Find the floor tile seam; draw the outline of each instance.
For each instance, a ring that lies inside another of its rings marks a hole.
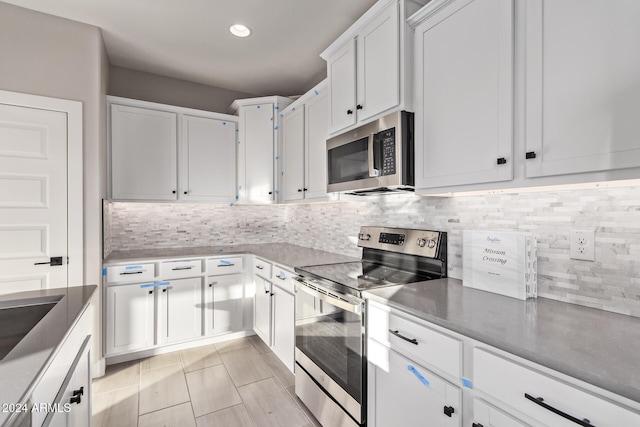
[[[190,403],[192,401],[184,401],[186,402],[182,402],[171,405],[163,408],[157,409],[153,411],[147,412],[143,414],[138,414],[138,419],[143,416],[149,415],[154,413],[166,410],[172,408],[182,405],[186,403]]]
[[[248,406],[239,390],[238,391],[239,387],[236,387],[236,391],[240,397],[241,401],[250,417],[254,424],[254,425],[258,426],[259,425]]]
[[[186,376],[187,373],[185,372],[183,367],[183,372],[184,380],[186,385],[187,391],[189,398],[189,402],[191,409],[191,410],[195,424],[197,425],[197,424],[194,407],[193,406],[193,401],[191,396],[191,392],[189,387],[189,383]],[[182,354],[180,354],[181,360],[182,358]]]
[[[98,396],[123,390],[129,388],[137,387],[138,389],[138,394],[140,390],[140,384],[138,381],[138,384],[132,384],[128,386],[108,390],[96,393],[94,392],[94,388],[92,385],[92,396]]]
[[[200,368],[189,370],[190,371],[185,370],[185,368],[183,365],[183,370],[185,373],[190,373],[199,371],[217,366],[223,365],[222,359],[221,358],[221,362],[217,364],[206,366]]]

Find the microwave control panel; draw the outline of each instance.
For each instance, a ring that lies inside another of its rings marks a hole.
[[[395,128],[391,128],[377,133],[377,140],[379,144],[381,156],[380,155],[381,164],[379,165],[381,174],[383,176],[388,175],[392,175],[396,173],[396,147]]]

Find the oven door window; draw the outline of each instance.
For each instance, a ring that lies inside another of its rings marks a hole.
[[[328,150],[328,178],[329,184],[347,182],[361,179],[365,179],[369,177],[369,156],[368,152],[369,148],[369,138],[367,137]]]
[[[300,290],[296,295],[296,347],[301,351],[358,402],[362,404],[363,346],[363,325],[362,314],[357,314],[336,306],[326,301],[314,297]]]

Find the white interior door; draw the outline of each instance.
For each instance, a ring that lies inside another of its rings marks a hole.
[[[68,282],[67,261],[68,252],[67,207],[67,169],[67,116],[65,112],[0,103],[0,294],[49,288],[66,287]],[[54,266],[47,264],[54,257],[61,257],[61,265]]]

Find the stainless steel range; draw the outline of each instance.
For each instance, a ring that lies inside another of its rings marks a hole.
[[[366,424],[366,356],[365,305],[362,292],[371,289],[447,277],[447,234],[443,232],[423,230],[375,227],[362,227],[358,239],[358,246],[363,248],[362,261],[295,268],[298,274],[296,287],[295,356],[296,361],[295,390],[299,397],[324,426],[362,426]]]

